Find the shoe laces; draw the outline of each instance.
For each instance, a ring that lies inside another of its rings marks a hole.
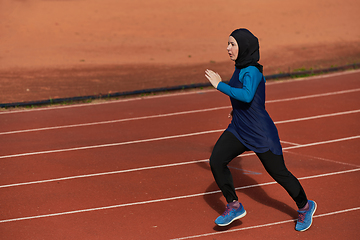
[[[222,215],[224,217],[229,214],[232,209],[231,207],[227,206],[226,207],[226,208]]]
[[[304,222],[306,214],[306,212],[299,212],[298,218],[298,222],[302,222],[300,223]]]

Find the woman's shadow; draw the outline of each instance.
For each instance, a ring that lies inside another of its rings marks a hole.
[[[240,192],[247,195],[255,201],[278,210],[287,214],[293,219],[297,218],[297,211],[285,203],[270,197],[260,186],[255,187],[237,190],[237,194]],[[229,166],[233,176],[234,186],[250,186],[257,185],[260,184],[250,177],[252,173],[242,169],[241,166],[241,157],[236,157],[238,158],[233,159]],[[226,207],[223,201],[223,196],[221,192],[217,193],[211,194],[205,194],[203,198],[211,208],[212,208],[220,215],[222,214]],[[224,231],[229,229],[232,227],[238,226],[242,224],[241,220],[238,220],[225,227],[214,226],[214,230],[219,231]],[[214,180],[208,187],[205,192],[211,192],[220,190]],[[209,170],[209,174],[212,174],[208,162],[197,163],[198,165],[205,169]]]

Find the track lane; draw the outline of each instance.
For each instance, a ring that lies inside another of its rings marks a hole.
[[[353,134],[354,129],[356,129],[356,122],[351,114],[341,115],[344,123],[343,126],[346,126],[346,130],[352,130],[348,132],[341,131],[345,135],[340,135],[331,129],[333,123],[337,123],[339,116],[334,116],[312,120],[308,120],[310,121],[306,127],[302,128],[301,122],[296,122],[284,123],[285,126],[284,129],[288,128],[291,130],[295,129],[302,133],[296,136],[306,136],[305,133],[308,132],[308,140],[311,140],[312,142],[321,141],[324,139],[313,139],[313,132],[318,129],[319,125],[318,121],[326,121],[327,125],[331,127],[327,129],[323,129],[323,131],[327,132],[331,131],[334,139],[344,136],[350,136],[346,134]],[[107,161],[106,165],[112,161],[113,161],[118,165],[124,159],[128,159],[131,163],[133,158],[136,162],[136,160],[141,159],[145,156],[143,151],[138,152],[134,154],[132,149],[139,149],[143,150],[150,149],[157,149],[150,154],[151,155],[156,154],[158,149],[161,154],[166,153],[167,149],[162,147],[161,147],[164,141],[169,139],[163,139],[157,143],[156,139],[149,141],[141,142],[132,144],[124,150],[122,148],[122,144],[111,146],[105,147],[108,151],[112,151],[113,155],[109,154],[116,157],[112,159],[114,160]],[[177,148],[181,146],[185,147],[179,151],[180,155],[182,151],[185,152],[194,151],[192,157],[190,154],[190,158],[196,156],[197,153],[202,152],[203,154],[196,159],[198,159],[202,157],[206,158],[210,155],[211,149],[210,147],[205,147],[205,142],[201,140],[197,142],[203,142],[200,145],[194,142],[195,147],[189,148],[188,141],[193,137],[191,136],[185,137],[173,145]],[[79,164],[79,166],[86,165],[90,162],[94,162],[95,159],[91,155],[85,158],[85,156],[90,154],[86,151],[95,150],[92,152],[97,152],[96,150],[100,151],[100,155],[96,156],[100,162],[104,157],[102,155],[103,149],[95,149],[98,147],[91,149],[86,149],[79,152],[84,152],[85,155],[78,154],[78,162],[86,160],[83,164]],[[46,159],[57,159],[56,155],[61,154],[63,157],[63,153],[55,151],[47,154],[54,155],[55,153],[55,157],[51,156],[42,156],[42,159],[44,159],[45,164],[49,164],[51,170],[51,164],[54,163],[54,166],[58,166],[59,162],[57,161],[49,161]],[[40,159],[36,155],[40,155],[44,155],[44,152],[40,152],[34,155],[34,157],[32,153],[26,154],[20,158],[19,162],[24,161],[23,157],[30,157],[29,160],[34,159],[34,163],[36,166],[36,162]],[[5,158],[0,162],[0,166],[3,165],[5,169],[9,165],[6,161],[11,161],[11,160]],[[212,141],[216,142],[216,137],[222,132],[221,128],[220,130],[214,132],[214,137]],[[72,153],[70,153],[68,158],[71,162],[73,160]],[[153,147],[149,147],[146,143],[149,142],[153,142]],[[26,176],[26,173],[16,174],[22,176]],[[297,139],[288,139],[295,143]],[[173,159],[173,156],[171,155],[167,156],[169,159]],[[293,128],[294,124],[300,127]],[[353,128],[349,128],[352,123],[354,126]],[[67,152],[73,152],[68,150],[64,149],[66,153]],[[13,154],[8,156],[12,159]],[[10,164],[12,166],[19,168],[15,165]],[[15,171],[6,171],[12,173]],[[97,164],[94,166],[99,167],[99,165]],[[163,158],[165,163],[167,160]],[[28,160],[24,160],[28,163],[29,164]],[[3,176],[6,177],[6,172]],[[125,145],[129,145],[129,144],[125,143]],[[137,146],[131,146],[133,145],[139,145]],[[159,149],[159,145],[162,149]],[[123,155],[127,153],[129,155]],[[72,165],[74,163],[68,163]],[[25,171],[28,171],[27,167]],[[12,178],[11,174],[9,177]],[[320,124],[322,126],[325,124]],[[182,145],[179,144],[182,142]],[[34,172],[31,173],[34,175]],[[280,124],[281,128],[283,128]],[[342,129],[338,129],[339,131]],[[199,137],[201,138],[201,134]]]
[[[174,192],[181,195],[186,195],[190,192],[192,193],[201,192],[205,189],[210,192],[218,189],[214,183],[207,163],[203,162],[198,164],[192,164],[163,168],[110,175],[98,176],[94,182],[94,178],[86,178],[72,179],[68,181],[59,181],[48,183],[4,189],[2,189],[1,194],[2,199],[6,199],[5,203],[10,205],[3,205],[7,211],[12,212],[12,206],[23,206],[21,211],[25,216],[49,214],[47,208],[53,212],[71,211],[75,209],[93,208],[94,200],[98,206],[103,206],[116,205],[120,203],[124,204],[133,201],[138,202],[142,202],[157,198],[166,198]],[[339,168],[347,170],[355,169],[353,166],[345,165],[329,161],[317,161],[319,159],[287,154],[286,161],[288,167],[295,175],[301,179],[309,175],[313,176],[325,173],[336,172]],[[237,173],[234,177],[235,186],[241,187],[248,185],[255,185],[262,182],[268,182],[272,180],[266,173],[254,155],[250,154],[246,157],[241,157],[241,161],[235,159],[231,165],[232,171]],[[250,170],[260,174],[248,174],[238,170],[241,169]],[[35,205],[39,206],[35,214],[30,206]],[[2,217],[8,216],[6,212],[1,212]],[[188,181],[198,183],[189,186]],[[42,213],[41,209],[47,211]],[[53,208],[54,205],[59,207]],[[167,181],[163,181],[164,177]],[[210,186],[207,185],[212,182]]]
[[[73,232],[73,236],[93,237],[91,233],[87,233],[88,227],[94,227],[95,232],[108,239],[116,239],[117,233],[121,232],[123,237],[132,236],[136,239],[143,239],[145,235],[147,239],[167,239],[209,233],[219,235],[225,235],[228,239],[234,237],[230,232],[223,231],[215,232],[213,220],[219,214],[214,210],[220,208],[223,203],[220,194],[214,194],[204,200],[214,205],[215,209],[211,209],[204,202],[203,197],[190,198],[179,201],[168,201],[148,204],[145,208],[136,206],[120,208],[54,217],[36,219],[29,221],[23,221],[11,222],[0,225],[0,227],[5,225],[4,234],[8,234],[17,228],[15,236],[24,236],[24,228],[30,227],[35,230],[30,233],[32,237],[43,236],[42,229],[48,233],[43,227],[51,224],[67,232],[59,235],[53,235],[55,239],[63,234],[67,235]],[[295,210],[290,207],[293,203],[285,197],[286,193],[276,184],[262,187],[266,194],[258,202],[251,199],[252,192],[259,194],[259,189],[249,189],[243,191],[239,194],[248,211],[248,215],[241,221],[237,221],[231,229],[233,230],[277,222],[291,220],[296,214]],[[303,182],[309,193],[316,198],[318,202],[322,203],[317,211],[317,215],[330,213],[323,208],[332,204],[334,212],[354,208],[354,200],[358,201],[356,192],[349,192],[343,188],[335,188],[332,193],[334,197],[330,200],[327,195],[318,194],[319,189],[313,184],[314,180],[309,179]],[[340,175],[315,179],[317,183],[326,189],[332,188],[333,180],[340,186],[346,184],[351,188],[356,187],[359,173]],[[284,232],[293,236],[300,234],[293,230],[294,223],[285,223]],[[330,231],[333,229],[328,229],[327,235],[321,230],[322,236],[342,236],[340,232]],[[346,225],[347,220],[342,227],[348,232],[349,236],[355,236],[356,231],[351,231],[351,225]],[[315,230],[321,226],[315,219],[313,228],[317,235],[321,232]],[[273,230],[269,227],[262,230],[264,237]],[[339,213],[335,218],[343,219],[344,214],[349,217],[348,213]],[[349,197],[348,201],[342,202],[344,194]],[[188,216],[193,216],[194,212],[201,213],[195,217],[189,219]],[[74,232],[74,226],[78,227],[83,226]],[[325,221],[333,221],[333,219],[325,219]],[[334,206],[334,201],[340,204]],[[279,202],[283,207],[279,209]],[[173,229],[173,231],[166,231],[166,229]],[[86,223],[82,226],[81,222]],[[141,225],[141,231],[138,230]]]
[[[146,138],[156,134],[164,130],[170,130],[177,129],[174,124],[177,126],[179,119],[182,124],[196,122],[196,125],[190,124],[189,129],[194,130],[203,131],[205,128],[199,130],[198,126],[204,126],[209,128],[216,123],[221,127],[225,128],[229,121],[224,116],[229,112],[226,108],[213,111],[199,112],[186,114],[167,116],[159,119],[155,118],[144,119],[132,121],[119,122],[115,123],[86,126],[87,131],[84,132],[85,127],[79,127],[60,129],[55,129],[47,131],[40,131],[0,135],[0,142],[2,142],[0,149],[4,153],[12,151],[16,151],[18,147],[16,143],[28,142],[28,149],[35,149],[38,144],[38,151],[47,151],[44,147],[56,149],[58,145],[62,145],[66,148],[82,144],[94,145],[106,142],[127,141],[133,137],[135,131],[138,138]],[[303,108],[283,103],[282,105],[277,104],[278,108],[277,111],[272,111],[271,114],[275,115],[274,120],[279,123],[284,123],[284,119],[276,121],[279,110],[286,113],[289,118],[289,113],[295,114],[293,109],[296,109],[296,113],[303,112],[308,112],[307,104],[302,103]],[[339,111],[346,109],[352,109],[347,112],[358,111],[356,101],[352,101],[352,105],[346,102],[342,104],[337,104]],[[338,99],[334,98],[328,101],[323,105],[334,105]],[[142,131],[137,131],[138,126],[138,121],[149,128],[142,128]],[[338,112],[327,112],[323,115],[330,114],[344,114],[348,111]],[[301,114],[310,117],[314,116],[306,114]],[[325,111],[319,111],[321,115]],[[57,138],[53,138],[54,134],[56,134]],[[168,132],[169,136],[174,133]],[[346,99],[353,99],[351,96]],[[190,129],[192,125],[194,129]]]
[[[68,215],[59,217],[51,217],[44,219],[40,219],[28,221],[23,226],[22,224],[18,225],[21,221],[16,224],[15,223],[6,223],[8,228],[10,224],[18,229],[19,238],[21,234],[30,234],[24,230],[30,226],[34,229],[39,229],[38,225],[33,223],[45,222],[49,224],[53,224],[55,226],[66,226],[70,224],[72,225],[68,227],[69,233],[77,229],[73,226],[77,224],[82,226],[82,230],[81,233],[78,232],[73,234],[72,236],[76,236],[77,234],[82,234],[82,236],[87,236],[90,238],[95,234],[102,234],[102,236],[106,236],[110,239],[115,236],[120,236],[118,234],[120,229],[123,236],[133,236],[135,231],[140,240],[142,236],[147,236],[149,240],[152,236],[161,237],[168,237],[164,235],[169,232],[168,229],[172,229],[171,233],[175,233],[179,230],[178,232],[184,232],[184,226],[188,225],[188,217],[195,212],[201,212],[201,209],[205,208],[205,214],[202,214],[200,218],[196,218],[196,221],[202,220],[193,224],[197,224],[195,229],[190,229],[186,227],[186,232],[195,232],[195,234],[202,231],[201,229],[209,230],[210,232],[214,232],[214,230],[209,228],[210,224],[203,224],[207,221],[212,220],[212,214],[215,218],[217,215],[216,211],[222,211],[223,206],[217,208],[209,211],[208,207],[213,205],[204,204],[200,197],[196,197],[190,200],[181,201],[181,204],[167,204],[171,201],[161,205],[162,207],[161,209],[170,209],[173,213],[170,218],[167,214],[164,218],[164,216],[157,203],[152,203],[158,207],[134,208],[137,206],[122,208],[124,209],[116,209],[100,211],[99,212],[95,211],[88,215],[88,213],[82,213],[87,216],[84,218],[79,215],[75,216],[76,214],[72,216]],[[295,155],[293,156],[289,153],[286,160],[290,166],[295,166],[298,164],[299,168],[296,168],[296,172],[301,173],[307,173],[310,171],[318,171],[319,169],[324,170],[324,166],[327,166],[328,170],[333,168],[336,169],[343,168],[341,169],[347,168],[345,169],[353,168],[353,166],[343,165],[339,163],[326,161],[325,162],[319,159],[309,159],[300,154],[301,155]],[[324,206],[332,206],[330,202],[324,202],[319,195],[323,191],[322,189],[326,189],[326,184],[321,185],[321,192],[315,185],[317,184],[312,184],[315,190],[309,190],[310,192],[312,191],[314,198],[321,200],[324,204]],[[71,200],[71,202],[81,202],[84,197],[80,195],[80,192],[84,191],[84,187],[80,187],[80,186],[71,190],[71,193],[79,193],[79,195],[75,195],[75,199],[70,198],[74,196],[70,194],[68,195]],[[348,146],[350,151],[358,144],[349,145],[352,143],[357,143],[359,140],[351,140],[346,144],[340,143],[340,145],[337,145],[339,143],[334,143],[332,149],[337,149],[336,145],[342,147],[344,146]],[[146,226],[155,222],[159,224],[150,227],[157,229],[157,232],[150,230],[147,228],[142,228],[139,233],[139,228],[137,228],[139,222]],[[295,150],[299,152],[309,153],[308,149],[318,149],[319,145],[315,147],[311,147]],[[56,240],[56,236],[60,236],[65,233],[57,232],[60,235],[53,235],[44,229],[43,230],[42,235],[43,237],[45,232],[49,236],[53,236]],[[347,192],[336,192],[338,198],[340,203],[340,201],[345,194],[347,197]],[[335,178],[341,189],[335,189],[338,190],[345,190],[340,186],[344,186],[343,181],[337,181],[337,176],[331,176]],[[262,175],[255,175],[250,178],[257,179],[255,180],[266,178],[264,174]],[[109,232],[104,232],[104,222],[111,222],[110,226],[106,228]],[[344,156],[339,157],[332,156],[331,160],[332,159],[342,161]],[[322,178],[318,178],[314,181],[308,179],[305,181],[311,181],[314,183],[322,183],[322,181],[318,181]],[[276,205],[277,206],[273,215],[273,216],[278,217],[279,207]],[[354,173],[348,174],[355,177],[355,181],[359,176],[358,172]],[[244,163],[247,161],[242,161],[242,164],[240,166],[253,166],[249,163]],[[222,202],[219,193],[219,197],[214,200],[220,204]],[[92,197],[85,199],[88,203],[92,203]],[[133,216],[141,216],[144,215],[147,217],[135,219]],[[350,160],[353,156],[355,160],[351,160],[350,162],[354,161],[356,163],[355,155],[350,155]],[[291,229],[291,232],[286,230],[286,233],[290,233],[295,234],[296,232]],[[354,183],[346,186],[350,188],[355,187]],[[85,226],[80,224],[85,221],[87,223],[92,222]],[[291,141],[294,139],[288,139],[285,137],[287,141],[297,143],[296,141]],[[88,231],[92,230],[91,234],[84,232],[84,228]],[[311,160],[307,164],[303,164],[306,159]],[[15,201],[14,204],[16,206],[22,206],[20,201],[17,205]],[[261,206],[254,206],[254,209],[261,209]],[[108,212],[114,213],[113,217],[109,216]],[[272,189],[272,185],[264,187],[261,188],[268,188]],[[119,214],[121,216],[122,212],[125,218],[119,218]],[[102,183],[106,186],[111,183],[105,182]],[[276,192],[267,190],[267,194]],[[261,219],[261,215],[257,215],[257,220]],[[55,188],[49,187],[50,193]],[[351,233],[351,226],[344,226],[345,228],[348,227]],[[329,155],[323,155],[319,157],[329,157]],[[275,195],[280,197],[283,193],[279,193],[279,195],[277,194]],[[252,223],[257,223],[256,220],[251,220]],[[151,178],[151,175],[144,178],[147,179]],[[183,210],[179,215],[179,208]],[[177,224],[175,228],[173,222],[175,221]],[[260,193],[255,190],[256,196]],[[161,190],[162,189],[155,189],[154,192]],[[20,209],[15,209],[12,211],[16,212]],[[125,226],[130,226],[124,230],[122,227],[127,227]],[[243,182],[244,174],[241,179],[239,179]],[[215,187],[210,185],[209,185],[210,189]],[[306,185],[306,189],[312,189]],[[39,193],[41,197],[45,193]],[[98,217],[103,215],[104,219],[100,218]],[[207,141],[207,139],[203,140],[200,139],[199,141]],[[206,173],[206,178],[204,174],[205,179],[209,177]],[[333,135],[342,134],[338,132]],[[191,172],[191,170],[188,170],[184,172]],[[350,180],[348,179],[351,183],[354,177]],[[98,181],[97,185],[102,185]],[[350,196],[350,200],[355,198]],[[271,213],[271,211],[267,211],[268,209],[264,209],[268,212]],[[240,167],[235,164],[234,167]],[[281,214],[290,214],[284,212]],[[11,227],[5,230],[13,229]],[[35,235],[37,232],[36,230],[33,234]],[[249,203],[253,202],[252,198]],[[52,192],[56,196],[56,192]],[[184,184],[187,185],[189,189],[189,184]],[[92,196],[89,191],[88,194]],[[280,199],[287,199],[285,197]],[[142,213],[138,215],[137,212]],[[91,225],[93,228],[89,229]],[[204,187],[202,186],[195,186],[198,187]],[[290,150],[294,152],[294,149]],[[322,152],[326,154],[326,151]],[[210,170],[203,169],[204,170],[208,171]],[[256,170],[255,168],[250,170]],[[166,189],[165,185],[163,189]],[[6,194],[7,196],[12,194]],[[193,199],[196,199],[195,203]],[[63,218],[66,221],[62,221]],[[155,233],[157,235],[151,235]],[[102,223],[97,226],[100,222]],[[90,186],[92,184],[87,184]],[[67,201],[64,199],[65,203]],[[119,223],[121,226],[119,228]],[[251,162],[254,164],[254,161]],[[151,186],[148,186],[149,189]],[[61,201],[58,202],[61,204]],[[44,210],[45,208],[40,209]],[[49,184],[49,186],[53,184]],[[351,234],[348,236],[352,236]],[[284,201],[287,202],[288,200]],[[197,200],[200,199],[200,201]],[[73,207],[73,205],[70,206]],[[275,208],[270,208],[271,209]]]
[[[19,130],[19,126],[26,126],[27,129],[62,125],[77,124],[88,122],[93,122],[160,114],[171,112],[175,109],[178,111],[186,111],[190,105],[193,109],[200,109],[216,107],[221,107],[229,105],[228,97],[215,90],[206,90],[204,91],[194,91],[177,94],[168,94],[151,97],[137,98],[94,104],[83,104],[60,107],[43,108],[31,110],[0,112],[0,122],[2,127],[2,131],[8,131]],[[358,78],[360,71],[345,72],[340,74],[332,74],[321,76],[302,79],[282,81],[281,82],[271,81],[267,82],[267,101],[298,97],[315,94],[355,89],[360,88],[360,84]],[[157,105],[155,108],[148,107]]]

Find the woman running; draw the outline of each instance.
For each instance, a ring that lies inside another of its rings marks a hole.
[[[285,189],[295,202],[298,208],[298,219],[295,229],[298,231],[305,231],[311,226],[313,215],[317,207],[315,202],[308,199],[298,179],[289,172],[285,165],[281,145],[276,126],[265,109],[265,79],[263,75],[263,67],[258,63],[259,59],[259,45],[258,40],[249,30],[241,28],[232,32],[229,37],[227,50],[231,60],[235,61],[235,70],[228,84],[222,82],[219,74],[209,70],[205,70],[205,76],[216,89],[229,96],[232,106],[232,110],[230,114],[232,118],[231,122],[227,128],[220,137],[215,145],[210,158],[210,164],[212,173],[217,184],[228,203],[225,212],[214,221],[218,226],[227,226],[235,220],[245,216],[246,212],[242,204],[238,202],[238,198],[236,194],[231,173],[227,166],[231,160],[246,151],[254,151],[271,177]]]

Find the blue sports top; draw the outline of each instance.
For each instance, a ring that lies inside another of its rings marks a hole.
[[[233,133],[248,149],[257,153],[263,153],[269,150],[276,155],[282,155],[282,149],[276,126],[265,109],[265,79],[262,73],[254,66],[250,66],[242,69],[235,68],[233,75],[228,84],[221,82],[218,84],[217,89],[230,97],[233,110],[233,115],[232,120],[227,129],[229,131]]]

